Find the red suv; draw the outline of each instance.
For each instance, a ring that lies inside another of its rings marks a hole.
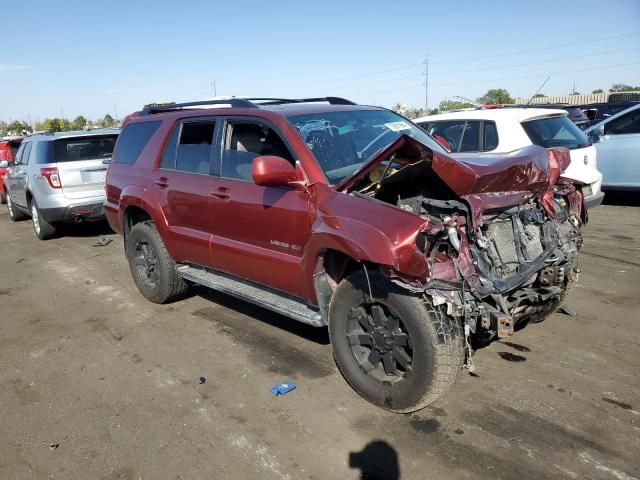
[[[4,190],[4,182],[3,180],[9,166],[13,164],[17,151],[24,137],[15,137],[0,141],[0,204],[6,204],[6,193]]]
[[[568,151],[535,146],[494,158],[454,160],[432,137],[406,119],[384,108],[357,105],[342,98],[302,99],[239,99],[149,106],[127,118],[107,174],[105,211],[111,227],[124,236],[125,249],[135,283],[147,299],[160,303],[178,299],[193,282],[222,291],[314,326],[328,326],[336,363],[346,380],[368,401],[397,413],[418,410],[438,398],[452,383],[464,365],[472,369],[473,342],[511,335],[516,325],[541,320],[558,308],[577,274],[576,259],[581,240],[580,227],[586,219],[582,194],[560,175],[569,162]]]

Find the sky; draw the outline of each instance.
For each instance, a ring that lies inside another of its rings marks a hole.
[[[120,117],[139,109],[146,103],[161,101],[190,101],[225,95],[294,98],[320,96],[340,96],[362,103],[389,107],[401,102],[413,107],[425,107],[424,62],[428,55],[429,67],[428,107],[455,96],[475,99],[491,88],[505,88],[515,97],[532,96],[548,76],[552,76],[541,91],[548,95],[567,95],[574,88],[583,94],[618,83],[640,85],[640,0],[535,1],[380,1],[215,1],[113,0],[108,2],[31,0],[21,7],[13,1],[8,16],[1,0],[3,42],[0,48],[0,119],[7,121],[82,116],[94,119],[109,114]]]

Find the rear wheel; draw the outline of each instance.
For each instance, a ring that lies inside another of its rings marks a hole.
[[[26,218],[26,215],[20,211],[16,210],[15,206],[14,206],[10,196],[7,192],[6,197],[7,205],[9,216],[11,221],[15,222],[20,221]]]
[[[6,204],[6,194],[4,192],[0,192],[0,204]]]
[[[149,300],[155,303],[166,303],[182,297],[188,289],[187,283],[177,273],[175,263],[170,256],[153,222],[145,221],[134,225],[128,235],[126,252],[133,278],[141,293]]]
[[[48,222],[43,218],[35,200],[31,200],[31,214],[34,233],[37,238],[41,240],[45,240],[50,238],[55,235],[56,229],[52,224]]]
[[[363,397],[371,403],[391,411],[401,413],[416,411],[434,402],[451,386],[462,367],[465,355],[462,329],[460,324],[422,297],[411,294],[388,280],[378,272],[370,271],[369,276],[371,292],[364,272],[357,272],[347,277],[338,286],[331,301],[329,317],[329,332],[336,362],[341,372],[350,385]]]

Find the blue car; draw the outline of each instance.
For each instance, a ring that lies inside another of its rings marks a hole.
[[[597,151],[598,168],[603,173],[602,189],[628,191],[640,191],[640,103],[614,115],[592,126],[585,131]]]

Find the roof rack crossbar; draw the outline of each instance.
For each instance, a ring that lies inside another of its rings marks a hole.
[[[254,102],[260,102],[260,105],[278,105],[296,103],[326,102],[333,105],[356,105],[355,102],[339,97],[315,97],[313,98],[292,99],[272,98],[247,98],[247,100]]]
[[[228,99],[222,99],[199,101],[194,102],[178,103],[173,102],[164,104],[153,104],[145,105],[140,115],[144,115],[169,111],[192,107],[215,105],[228,105],[233,108],[258,108],[258,106],[247,99],[239,98],[230,98]]]

